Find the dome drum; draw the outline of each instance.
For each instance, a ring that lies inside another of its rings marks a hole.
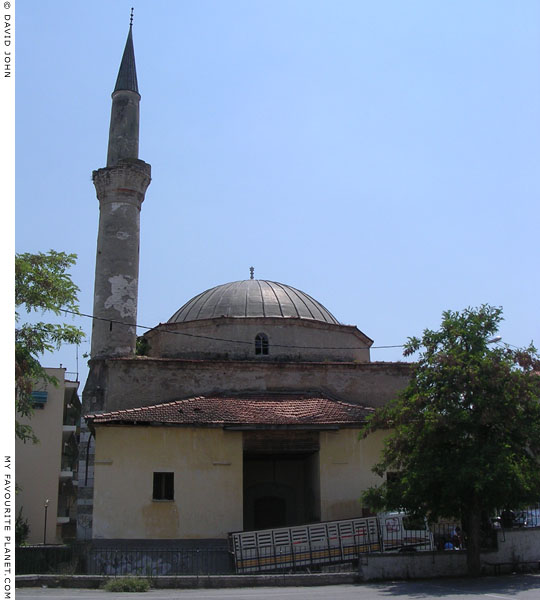
[[[259,317],[240,318],[236,317],[221,317],[209,319],[162,324],[145,334],[150,346],[149,357],[218,360],[242,360],[312,362],[369,362],[369,347],[373,342],[353,326],[338,325],[305,319],[291,318]]]

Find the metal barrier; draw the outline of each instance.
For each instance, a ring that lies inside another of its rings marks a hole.
[[[44,574],[48,573],[63,574],[85,574],[83,549],[79,546],[62,546],[20,546],[15,549],[15,562],[16,574]]]
[[[223,547],[153,547],[118,546],[102,547],[86,543],[75,543],[71,545],[53,546],[18,546],[15,551],[16,574],[73,574],[136,575],[140,576],[226,574],[235,573],[233,555]],[[327,542],[328,548],[306,543],[298,538],[284,544],[275,540],[262,552],[254,548],[243,547],[245,564],[240,572],[256,572],[261,565],[266,565],[266,570],[285,569],[289,572],[303,571],[318,558],[317,562],[330,564],[353,560],[366,553],[378,551],[377,545],[366,546],[365,540],[354,534],[346,544],[340,542],[339,547]],[[447,542],[454,544],[455,524],[448,523],[430,525],[435,550],[444,550]],[[521,511],[528,518],[523,524],[516,521],[515,527],[540,527],[540,506],[535,506]],[[497,527],[485,526],[482,536],[482,549],[491,550],[497,548]],[[412,530],[407,530],[411,540],[425,536],[425,530]],[[458,550],[467,548],[466,534],[462,534]],[[413,544],[401,546],[403,551],[412,550]]]
[[[115,576],[128,575],[136,575],[150,577],[162,575],[188,575],[227,574],[235,573],[229,551],[222,548],[190,548],[122,547],[100,548],[89,545],[75,544],[71,546],[24,546],[16,549],[16,574],[43,574],[47,573],[64,574],[82,574]]]
[[[122,575],[138,575],[151,577],[161,575],[172,576],[181,575],[226,574],[234,572],[229,552],[221,548],[180,548],[93,548],[88,552],[87,565],[87,573],[115,576]]]

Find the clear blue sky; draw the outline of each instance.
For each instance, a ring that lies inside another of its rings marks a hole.
[[[536,0],[505,1],[219,0],[73,1],[18,0],[16,7],[16,248],[18,252],[57,249],[79,254],[73,276],[80,289],[81,312],[91,313],[98,207],[90,172],[105,165],[111,95],[127,33],[130,7],[135,6],[134,38],[141,102],[140,158],[152,164],[153,176],[141,213],[141,255],[138,322],[150,326],[165,321],[193,295],[221,283],[248,278],[251,264],[257,277],[291,284],[320,300],[342,323],[355,324],[379,345],[396,344],[439,324],[442,311],[487,303],[504,307],[505,321],[499,333],[512,345],[540,342],[539,300],[540,159],[540,3]],[[76,368],[74,348],[44,359],[46,365]],[[372,360],[401,360],[401,350],[372,350]],[[79,321],[89,333],[89,319]]]

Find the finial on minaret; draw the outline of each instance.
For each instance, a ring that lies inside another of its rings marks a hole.
[[[113,93],[119,90],[125,90],[139,93],[137,80],[133,42],[132,34],[133,14],[133,7],[130,17],[130,25],[124,51],[121,62],[115,87]]]
[[[254,268],[252,265],[250,268],[250,279],[253,280],[254,278]]]

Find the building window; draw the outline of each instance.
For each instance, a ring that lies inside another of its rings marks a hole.
[[[170,472],[153,472],[153,500],[174,500],[174,473]]]
[[[269,355],[269,345],[268,336],[263,333],[258,333],[255,338],[255,355]]]
[[[47,401],[48,395],[48,391],[31,391],[31,398],[32,404],[34,408],[43,409]]]

